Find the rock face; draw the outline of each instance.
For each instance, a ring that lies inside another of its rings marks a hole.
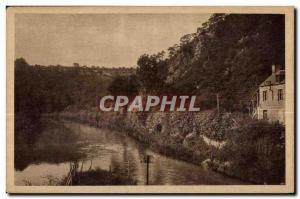
[[[200,55],[201,51],[201,45],[202,47],[201,41],[197,38],[200,36],[196,33],[192,33],[194,34],[189,34],[185,35],[180,39],[181,41],[180,45],[175,45],[169,48],[169,50],[172,49],[171,51],[177,53],[171,53],[170,59],[168,63],[168,73],[166,82],[169,83],[173,83],[184,76],[191,68],[191,65],[195,63],[198,59]]]

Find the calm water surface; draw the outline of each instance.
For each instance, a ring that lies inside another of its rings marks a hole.
[[[192,184],[196,185],[205,184],[243,184],[242,182],[202,168],[196,165],[168,157],[154,152],[123,133],[105,129],[100,129],[76,122],[45,120],[45,127],[34,139],[30,141],[32,147],[28,147],[25,143],[16,150],[15,171],[15,185],[25,185],[29,183],[33,185],[44,185],[49,184],[49,179],[57,180],[61,179],[68,174],[71,162],[76,162],[81,166],[82,164],[83,171],[90,169],[100,168],[107,171],[111,170],[123,177],[129,177],[135,179],[138,185],[144,185],[146,182],[146,165],[143,160],[147,154],[152,156],[151,163],[149,167],[149,183],[153,185],[185,185]]]

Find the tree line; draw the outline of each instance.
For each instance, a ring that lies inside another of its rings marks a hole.
[[[27,63],[25,59],[21,58],[15,60],[15,114],[25,114],[27,118],[34,120],[38,118],[43,113],[57,112],[72,108],[78,110],[87,108],[96,105],[98,99],[107,92],[109,85],[113,78],[104,76],[102,73],[98,73],[92,68],[76,66],[72,67],[52,66],[44,66],[36,65],[32,66]]]

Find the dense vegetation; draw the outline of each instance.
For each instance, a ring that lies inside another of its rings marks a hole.
[[[194,33],[185,35],[180,39],[180,43],[173,46],[168,49],[168,56],[164,58],[164,52],[161,52],[156,55],[144,55],[140,57],[138,62],[139,68],[145,76],[151,74],[151,77],[142,77],[142,87],[151,91],[153,86],[171,92],[177,92],[202,95],[204,99],[208,99],[202,104],[209,106],[215,103],[215,95],[218,93],[221,98],[221,108],[228,110],[236,110],[243,111],[248,104],[249,100],[261,82],[265,80],[270,74],[272,64],[278,64],[284,67],[284,15],[255,15],[247,14],[243,15],[231,14],[227,15],[223,14],[215,14]],[[148,83],[149,78],[157,82],[153,85]]]
[[[234,176],[245,179],[249,181],[261,184],[265,183],[270,184],[279,184],[285,182],[285,131],[283,126],[277,123],[272,124],[260,121],[256,122],[253,121],[241,127],[227,132],[226,137],[227,143],[217,156],[217,159],[223,162],[231,162],[231,167],[224,173]]]
[[[72,105],[80,109],[83,109],[90,106],[95,106],[100,96],[104,95],[107,91],[108,86],[112,78],[105,77],[100,73],[95,72],[93,68],[85,68],[78,66],[72,67],[52,66],[46,67],[37,65],[33,66],[29,66],[24,59],[16,59],[15,66],[15,110],[17,113],[21,111],[28,113],[36,114],[60,111]]]

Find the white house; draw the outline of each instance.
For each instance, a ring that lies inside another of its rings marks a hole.
[[[265,81],[261,83],[258,90],[257,101],[257,118],[267,120],[271,122],[275,122],[278,121],[283,124],[285,123],[285,71],[281,69],[282,68],[278,65],[272,65],[272,73]]]

